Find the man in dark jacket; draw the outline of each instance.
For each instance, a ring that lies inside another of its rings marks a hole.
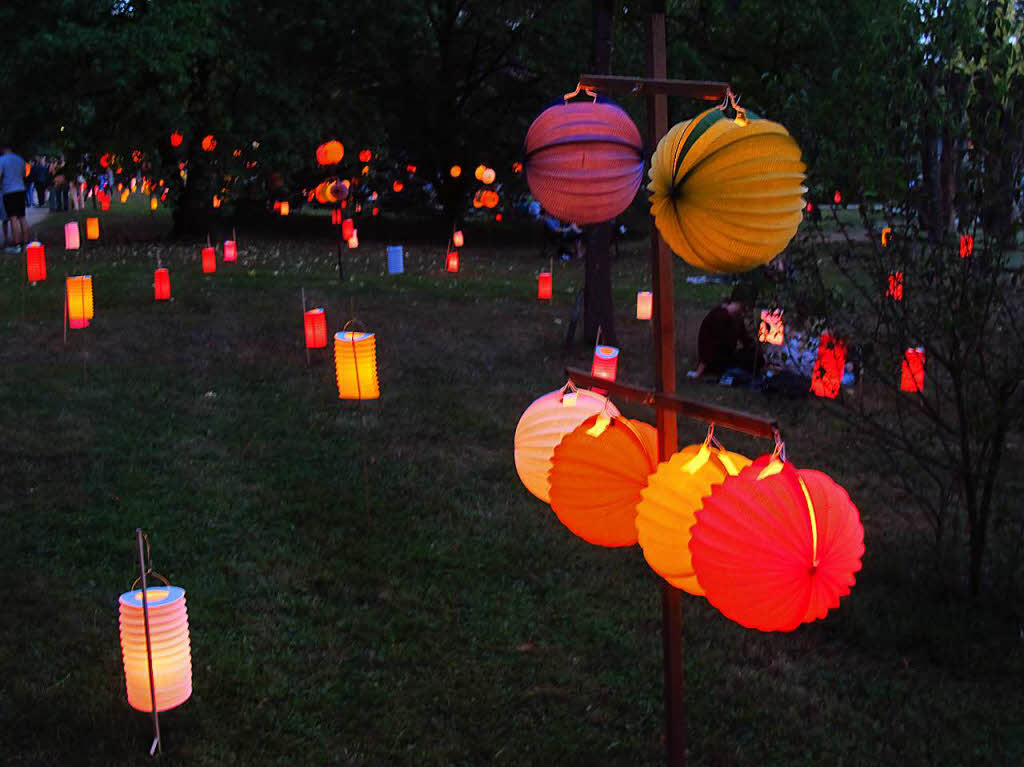
[[[705,373],[720,375],[729,369],[741,369],[751,374],[755,367],[763,367],[763,361],[757,344],[748,332],[743,321],[743,314],[747,308],[743,292],[735,289],[732,295],[710,310],[702,322],[698,334],[698,365],[693,375],[699,376]]]

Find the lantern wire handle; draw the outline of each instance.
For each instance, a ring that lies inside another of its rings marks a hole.
[[[785,443],[782,437],[781,432],[777,427],[773,427],[772,434],[775,442],[775,446],[772,453],[772,459],[778,458],[785,463],[787,460]]]
[[[593,100],[596,104],[597,98],[597,92],[589,87],[585,87],[578,81],[576,88],[572,92],[564,94],[563,99],[566,102],[583,92],[588,96],[592,97]]]

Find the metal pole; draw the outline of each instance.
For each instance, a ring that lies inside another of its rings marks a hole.
[[[159,725],[159,718],[156,705],[154,675],[152,659],[150,628],[148,614],[147,581],[146,577],[147,571],[145,560],[144,541],[144,531],[140,528],[136,529],[140,571],[141,589],[146,643],[147,661],[154,732],[154,739],[151,745],[150,756],[161,750],[161,739]]]

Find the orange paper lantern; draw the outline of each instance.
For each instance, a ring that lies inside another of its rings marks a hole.
[[[46,280],[46,274],[45,251],[44,246],[39,242],[31,242],[25,247],[26,257],[27,278],[29,282],[34,282]]]
[[[594,351],[591,375],[611,381],[616,381],[619,349],[613,346],[601,345],[596,345]]]
[[[169,300],[171,296],[169,273],[168,268],[157,268],[154,273],[154,300]]]
[[[459,271],[459,258],[458,251],[452,251],[448,252],[446,260],[446,268],[449,273],[454,273]]]
[[[320,145],[316,152],[316,159],[319,165],[331,165],[339,163],[343,159],[344,153],[344,148],[341,142],[336,140],[332,140]]]
[[[225,263],[230,262],[237,262],[237,243],[233,240],[224,241],[223,248],[223,260]]]
[[[363,149],[359,154],[359,161],[364,164],[369,162],[372,158],[372,152],[368,149]]]
[[[86,236],[87,240],[99,240],[99,220],[95,217],[88,217],[86,221]]]
[[[811,390],[816,396],[834,399],[838,395],[844,370],[847,350],[845,343],[829,333],[823,333],[820,338],[817,358],[812,375]]]
[[[476,180],[482,181],[484,173],[488,168],[483,164],[477,166],[474,173]]]
[[[212,247],[207,247],[202,249],[201,254],[202,271],[206,274],[215,273],[217,268],[216,255],[216,250]]]
[[[128,591],[119,597],[120,633],[128,703],[138,711],[151,712],[154,692],[157,712],[166,711],[184,703],[192,694],[192,676],[189,629],[184,589],[173,586],[147,587],[146,597],[150,639],[148,652],[141,590]],[[153,686],[151,692],[149,672],[151,660],[153,675]]]
[[[80,248],[80,231],[77,221],[69,221],[64,225],[65,241],[65,246],[66,250],[75,250]]]
[[[282,201],[280,205],[279,211],[281,216],[288,216],[290,213],[290,205],[288,201]]]
[[[919,392],[923,390],[925,357],[925,347],[911,347],[906,350],[901,366],[901,374],[900,389],[904,392]]]
[[[217,145],[216,138],[211,134],[206,136],[202,139],[201,146],[202,150],[206,152],[210,152],[214,151]]]
[[[81,329],[87,327],[94,316],[93,290],[92,286],[91,275],[84,275],[66,278],[66,307],[68,323],[68,327],[74,329]]]
[[[335,334],[335,354],[336,376],[340,399],[379,399],[379,389],[376,358],[375,335],[371,333],[358,333],[347,331],[341,331]]]
[[[453,234],[453,238],[452,238],[454,247],[458,248],[463,247],[464,243],[464,238],[462,230],[456,230]]]
[[[460,177],[462,170],[459,165],[453,165],[450,170],[450,175],[452,178],[456,178]]]
[[[895,301],[901,301],[903,297],[903,271],[896,271],[888,275],[888,284],[886,296],[891,298]]]
[[[551,272],[541,272],[538,276],[538,287],[537,296],[539,300],[550,300],[552,297],[553,285]]]
[[[650,320],[652,316],[653,298],[653,293],[649,291],[641,291],[637,293],[636,318],[639,320]]]
[[[153,211],[157,210],[158,206],[158,201],[156,197],[151,197],[150,202],[150,210]]]
[[[576,535],[591,543],[607,547],[628,546],[637,542],[636,509],[649,476],[657,467],[657,431],[648,424],[620,417],[609,419],[604,413],[589,418],[562,439],[553,452],[550,478],[550,500],[552,509],[563,523]]]
[[[307,348],[325,348],[327,345],[327,338],[326,315],[323,308],[316,308],[304,312],[304,320],[305,340]]]

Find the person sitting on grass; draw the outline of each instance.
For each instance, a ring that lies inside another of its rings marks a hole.
[[[580,259],[583,254],[582,229],[574,223],[565,223],[546,211],[542,220],[549,235],[557,239],[562,260],[568,260],[574,256]]]
[[[732,371],[749,376],[754,374],[755,370],[763,368],[764,362],[757,344],[748,332],[744,324],[743,315],[748,307],[747,292],[738,285],[729,297],[710,310],[703,320],[698,333],[698,364],[695,370],[689,372],[688,377],[698,377],[706,373],[721,375]]]

